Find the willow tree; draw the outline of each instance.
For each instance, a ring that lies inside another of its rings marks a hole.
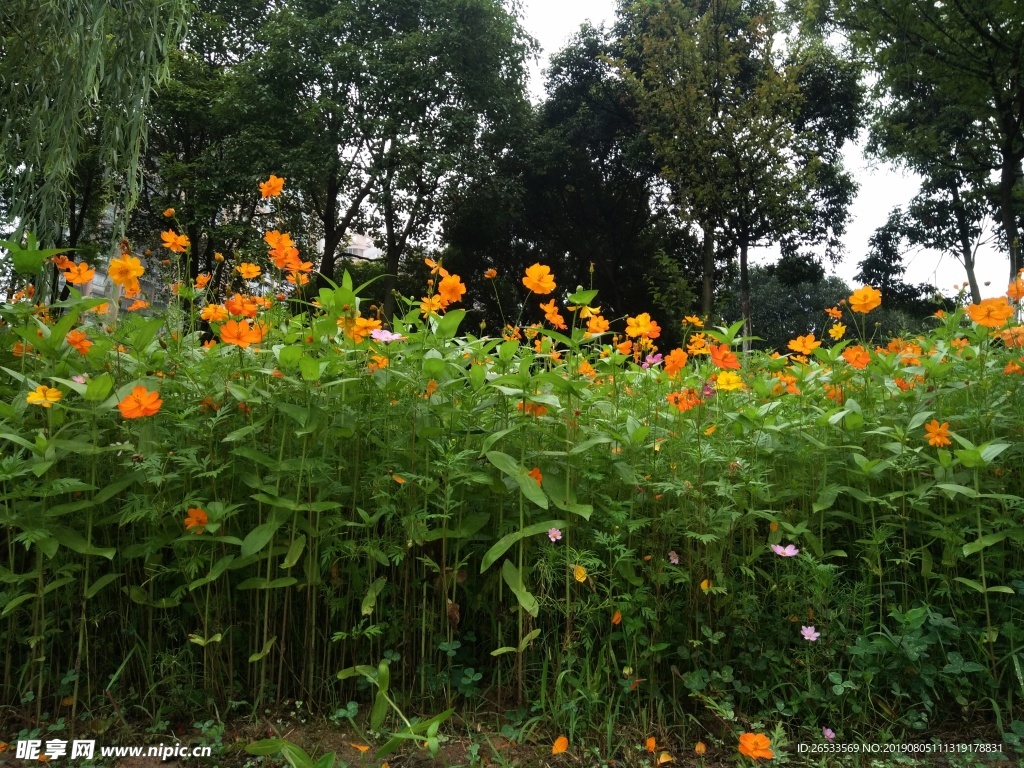
[[[188,0],[8,0],[0,5],[0,162],[4,215],[17,232],[33,231],[42,241],[65,243],[71,225],[72,201],[86,164],[99,163],[102,185],[110,194],[120,221],[139,193],[139,159],[146,135],[145,113],[153,89],[167,74],[167,55],[183,34],[188,13]]]

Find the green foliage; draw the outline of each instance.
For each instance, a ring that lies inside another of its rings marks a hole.
[[[388,336],[357,297],[364,291],[347,273],[308,304],[265,260],[267,297],[290,292],[290,301],[227,302],[231,319],[211,322],[217,345],[204,347],[197,317],[218,304],[211,287],[184,289],[161,311],[95,316],[96,301],[77,294],[43,311],[24,299],[1,305],[0,516],[5,558],[0,569],[0,631],[5,653],[2,696],[43,713],[71,700],[70,719],[111,717],[109,695],[128,706],[201,724],[233,702],[255,713],[291,698],[371,730],[379,759],[404,746],[438,752],[446,718],[491,702],[523,711],[508,723],[522,738],[543,722],[574,741],[623,723],[774,723],[779,733],[833,727],[844,738],[913,734],[955,715],[1011,724],[1019,713],[1024,485],[1015,469],[1022,456],[1019,323],[993,330],[953,310],[924,333],[874,348],[875,309],[864,318],[844,308],[845,338],[798,361],[755,352],[736,360],[701,353],[701,340],[736,348],[743,340],[743,322],[699,331],[691,319],[683,330],[688,362],[659,362],[636,317],[628,355],[610,342],[611,331],[587,334],[581,308],[602,302],[591,290],[551,294],[567,328],[514,328],[503,338],[474,335],[463,308],[431,312],[404,298]],[[847,297],[834,282],[785,284],[777,270],[756,283],[774,287],[765,302],[809,305],[808,325],[791,332],[825,334],[824,309]],[[305,767],[312,756],[276,741],[259,745]],[[245,314],[256,315],[258,341],[239,333]],[[229,290],[257,290],[258,282],[234,278]]]

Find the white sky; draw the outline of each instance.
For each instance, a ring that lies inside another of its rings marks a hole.
[[[852,285],[858,262],[867,254],[868,240],[876,228],[884,224],[892,208],[909,202],[918,189],[917,180],[887,165],[875,165],[865,159],[859,147],[849,146],[845,154],[847,166],[854,174],[860,188],[851,210],[851,219],[845,239],[847,259],[833,271]],[[544,95],[542,70],[547,64],[548,57],[562,48],[585,21],[590,20],[595,26],[611,24],[615,17],[616,0],[521,0],[524,27],[542,46],[541,58],[531,69],[531,95],[536,102]],[[912,283],[930,282],[946,294],[955,293],[953,286],[967,281],[963,266],[951,257],[928,251],[905,254],[904,262],[907,266],[906,281]],[[978,253],[976,270],[983,297],[1003,295],[1008,276],[1008,262],[1005,255],[986,249]]]

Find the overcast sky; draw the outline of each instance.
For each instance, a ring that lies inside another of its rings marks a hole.
[[[845,240],[847,259],[834,272],[852,284],[857,265],[867,252],[868,239],[876,228],[884,224],[892,207],[906,204],[917,191],[918,182],[887,165],[874,166],[866,160],[858,147],[850,146],[845,153],[847,167],[852,170],[860,186],[859,192],[851,210],[851,220]],[[544,96],[541,70],[547,65],[547,58],[566,44],[582,23],[589,20],[596,26],[612,23],[617,3],[613,0],[522,0],[525,29],[541,44],[542,50],[540,59],[531,69],[531,94],[536,102]],[[966,278],[962,265],[950,257],[931,252],[909,253],[903,258],[908,267],[906,278],[911,283],[929,282],[948,294],[954,292],[953,285],[965,282]],[[999,296],[1005,291],[1008,274],[1007,258],[988,249],[979,253],[977,271],[979,283],[992,282],[988,287],[982,286],[982,296]]]

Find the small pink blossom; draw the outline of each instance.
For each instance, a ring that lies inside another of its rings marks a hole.
[[[375,329],[371,331],[370,335],[373,339],[381,342],[388,343],[395,341],[403,340],[405,337],[398,333],[396,333],[383,329]]]
[[[668,557],[671,564],[675,565],[679,565],[679,556],[674,550],[669,552]]]
[[[815,626],[801,626],[801,634],[805,640],[812,642],[816,641],[820,638],[820,633],[816,631]]]
[[[790,544],[785,547],[775,544],[770,546],[774,553],[782,557],[792,557],[799,554],[800,550],[793,545]]]
[[[833,743],[835,739],[836,734],[833,730],[827,727],[822,727],[822,734],[825,740],[829,743]]]
[[[88,378],[88,374],[84,374],[82,375],[76,375],[72,377],[72,380],[77,383],[82,384],[86,383]]]
[[[555,528],[551,528],[548,532],[548,536],[552,543],[562,539],[562,533],[559,529]]]
[[[659,354],[647,355],[644,363],[640,366],[644,369],[647,369],[654,365],[660,364],[663,360],[663,356],[660,352]]]

